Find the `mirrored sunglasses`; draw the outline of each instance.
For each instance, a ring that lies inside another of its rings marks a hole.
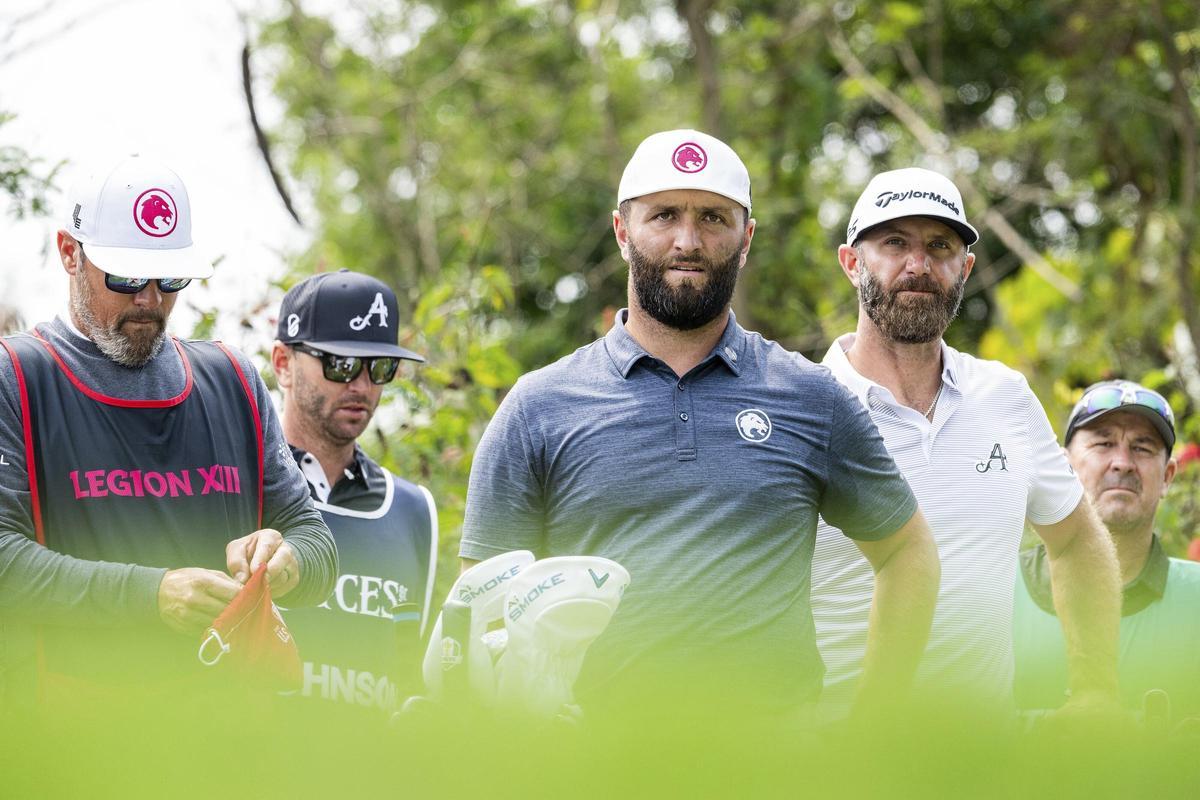
[[[124,294],[135,294],[141,291],[152,281],[156,280],[160,291],[164,293],[175,293],[186,287],[193,280],[189,278],[161,278],[157,279],[141,278],[128,278],[105,273],[105,285],[109,290]]]
[[[1125,405],[1139,405],[1153,410],[1167,422],[1173,430],[1175,422],[1173,412],[1165,399],[1155,391],[1133,386],[1102,386],[1087,392],[1076,405],[1068,424],[1069,426],[1082,416],[1115,409]]]
[[[393,380],[398,368],[400,359],[396,357],[388,356],[363,357],[334,355],[302,344],[292,344],[293,349],[321,360],[324,377],[331,382],[349,383],[356,379],[365,367],[371,382],[378,385],[386,384]]]

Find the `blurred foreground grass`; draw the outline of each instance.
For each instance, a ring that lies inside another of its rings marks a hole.
[[[0,797],[170,798],[399,796],[423,798],[658,797],[1015,798],[1200,797],[1200,741],[1152,735],[1131,720],[1117,725],[1080,724],[1069,729],[1022,732],[957,705],[894,714],[859,724],[820,728],[740,715],[736,688],[723,687],[721,693],[680,691],[669,708],[647,696],[624,712],[590,717],[578,724],[498,718],[434,705],[389,727],[380,717],[325,703],[247,696],[178,695],[153,701],[130,696],[76,704],[52,714],[10,709],[0,715]]]

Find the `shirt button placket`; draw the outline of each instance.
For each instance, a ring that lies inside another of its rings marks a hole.
[[[686,391],[686,384],[680,380],[677,384],[678,391],[674,393],[676,442],[676,448],[677,460],[684,461],[696,460],[696,445],[694,411],[692,406],[693,392]]]

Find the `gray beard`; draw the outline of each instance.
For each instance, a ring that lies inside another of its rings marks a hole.
[[[121,332],[122,322],[132,317],[127,313],[119,315],[110,327],[102,326],[90,309],[90,303],[94,295],[82,272],[72,279],[76,284],[76,291],[71,292],[70,301],[71,313],[80,324],[81,330],[105,356],[119,365],[130,368],[139,368],[144,366],[160,352],[166,340],[164,315],[160,321],[157,333],[152,336],[133,337]]]

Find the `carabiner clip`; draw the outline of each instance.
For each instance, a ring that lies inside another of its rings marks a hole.
[[[220,635],[215,628],[210,628],[207,636],[202,642],[198,651],[198,657],[202,664],[209,666],[213,666],[217,664],[222,656],[230,651],[230,646],[222,640]],[[214,638],[219,647],[219,649],[214,657],[210,660],[205,657],[205,649]]]

